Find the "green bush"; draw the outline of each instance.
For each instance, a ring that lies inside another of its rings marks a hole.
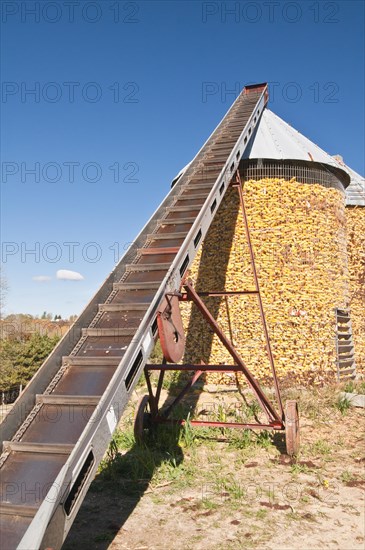
[[[53,336],[43,335],[39,333],[35,333],[28,339],[24,341],[20,340],[5,339],[0,341],[0,391],[6,391],[15,386],[22,384],[23,386],[30,380],[53,349],[59,340],[59,336]]]

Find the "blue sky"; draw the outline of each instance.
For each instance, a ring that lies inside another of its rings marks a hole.
[[[92,2],[58,2],[2,1],[2,58],[1,133],[2,263],[9,287],[6,311],[40,314],[45,310],[65,316],[80,312],[109,273],[117,259],[143,226],[168,191],[171,179],[192,158],[231,105],[237,91],[247,83],[268,81],[271,90],[270,108],[288,122],[331,154],[342,154],[346,163],[360,173],[364,173],[364,7],[363,1],[239,2],[143,2],[104,1]],[[82,274],[83,280],[58,279],[56,273],[61,270],[70,270]]]

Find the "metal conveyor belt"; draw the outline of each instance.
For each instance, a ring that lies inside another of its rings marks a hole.
[[[182,277],[192,262],[230,183],[245,149],[265,107],[268,97],[267,84],[245,87],[225,116],[177,182],[86,308],[30,382],[1,425],[3,452],[0,460],[1,490],[1,547],[5,550],[18,549],[60,548],[69,530],[131,394],[152,351],[157,330],[156,313],[165,293],[179,290]]]

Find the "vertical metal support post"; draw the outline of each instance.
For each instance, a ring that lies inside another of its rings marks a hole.
[[[164,378],[165,372],[164,370],[161,370],[159,376],[155,397],[156,407],[158,411],[158,406]],[[167,361],[165,357],[163,357],[162,365],[164,365],[168,362]]]
[[[159,377],[157,385],[156,394],[154,395],[150,378],[150,373],[149,369],[145,365],[144,371],[149,397],[151,412],[153,416],[158,416],[158,406],[162,387],[164,378],[165,371],[163,370],[160,371]],[[162,363],[164,366],[167,362],[165,357],[163,357]]]
[[[145,366],[144,368],[144,372],[147,386],[149,395],[149,400],[151,412],[153,416],[157,416],[158,407],[156,401],[156,399],[153,392],[151,383],[150,378],[150,374],[147,368]]]

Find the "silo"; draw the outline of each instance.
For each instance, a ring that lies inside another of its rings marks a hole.
[[[356,367],[358,374],[365,373],[365,179],[345,165],[345,167],[351,177],[351,182],[346,191],[347,246],[350,294],[350,306],[352,327],[355,355]],[[341,158],[336,157],[340,163],[344,164]]]
[[[355,364],[350,309],[356,303],[349,284],[353,262],[348,260],[345,204],[346,194],[351,178],[345,167],[266,108],[240,166],[240,173],[263,302],[278,374],[282,380],[317,383],[338,377],[339,371],[352,377]],[[220,290],[244,291],[254,287],[249,260],[249,254],[236,190],[232,188],[227,194],[191,270],[191,276],[199,291]],[[270,371],[256,296],[248,294],[205,298],[210,310],[234,343],[249,368],[262,380],[269,376]],[[228,364],[231,360],[217,339],[190,305],[184,305],[183,314],[188,335],[185,361],[195,363],[201,361],[212,364]],[[229,382],[229,375],[208,375],[211,382]],[[364,327],[360,328],[357,335],[364,336]],[[354,249],[360,245],[355,238]]]

